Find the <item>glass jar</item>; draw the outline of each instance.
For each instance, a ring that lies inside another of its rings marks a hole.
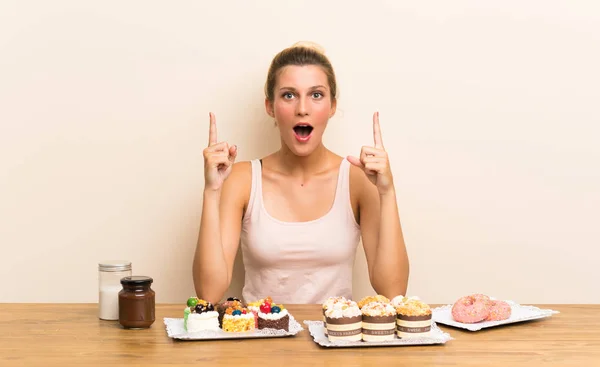
[[[143,329],[148,328],[155,322],[155,293],[151,288],[152,278],[145,276],[129,276],[121,279],[122,289],[119,293],[119,323],[124,327],[130,329]]]
[[[123,277],[132,276],[132,269],[131,262],[127,261],[105,261],[100,263],[99,264],[99,289],[98,312],[99,318],[103,320],[118,320],[119,316],[118,301],[118,294],[122,288],[120,282]]]

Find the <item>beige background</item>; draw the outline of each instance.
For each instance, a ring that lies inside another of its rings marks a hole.
[[[131,259],[136,274],[152,275],[159,302],[182,302],[192,293],[191,260],[197,238],[203,184],[202,151],[207,141],[209,110],[217,114],[220,138],[239,145],[241,160],[263,156],[279,146],[278,134],[264,112],[262,88],[270,60],[279,50],[301,39],[322,43],[336,68],[340,87],[339,113],[332,119],[325,138],[327,146],[342,155],[358,153],[362,144],[371,144],[371,114],[379,109],[384,141],[391,157],[411,267],[409,293],[432,303],[453,302],[458,296],[475,291],[528,303],[597,303],[600,201],[600,105],[600,4],[595,1],[371,1],[353,5],[340,1],[226,1],[90,1],[2,1],[0,2],[0,302],[97,302],[97,264],[101,259]],[[359,251],[355,276],[355,298],[370,293],[363,256]],[[231,294],[239,294],[240,267]]]

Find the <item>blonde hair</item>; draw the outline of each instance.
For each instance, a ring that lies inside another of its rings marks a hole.
[[[337,84],[334,70],[329,60],[325,55],[325,50],[319,45],[313,42],[307,41],[300,41],[278,53],[273,59],[269,68],[265,85],[265,96],[269,101],[273,102],[274,98],[274,90],[277,80],[278,75],[283,68],[290,65],[302,66],[309,65],[316,65],[320,67],[327,76],[332,102],[336,100],[337,96]]]

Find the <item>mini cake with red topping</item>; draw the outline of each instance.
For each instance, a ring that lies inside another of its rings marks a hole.
[[[254,316],[255,320],[255,327],[258,328],[258,314],[260,310],[260,306],[265,302],[267,302],[271,305],[272,301],[271,297],[266,297],[268,298],[258,300],[253,302],[249,302],[247,305],[248,310],[252,312]]]
[[[429,337],[432,323],[432,311],[429,305],[417,299],[408,299],[396,308],[397,316],[397,324],[396,328],[398,337],[404,339],[409,338]]]
[[[368,342],[373,341],[395,340],[396,325],[396,310],[390,303],[372,302],[363,306],[361,310],[362,314],[362,339]]]
[[[187,302],[187,306],[184,310],[184,329],[191,333],[206,330],[219,330],[218,314],[211,303],[196,297],[190,297]]]
[[[252,313],[248,309],[241,307],[241,304],[231,307],[227,308],[223,317],[222,325],[222,329],[227,332],[240,332],[251,331],[255,329],[254,317]]]
[[[289,331],[289,327],[290,319],[288,311],[284,307],[283,305],[273,304],[270,301],[269,297],[260,305],[258,315],[258,329],[272,329]]]
[[[328,339],[333,342],[340,341],[362,341],[362,314],[356,302],[347,300],[343,302],[339,302],[328,308],[325,313],[326,318],[327,332]]]

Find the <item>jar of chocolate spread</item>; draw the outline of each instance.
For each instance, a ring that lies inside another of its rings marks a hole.
[[[155,293],[151,288],[152,278],[145,276],[129,276],[121,279],[122,290],[119,293],[119,323],[124,327],[130,329],[141,329],[148,328],[155,322]]]

